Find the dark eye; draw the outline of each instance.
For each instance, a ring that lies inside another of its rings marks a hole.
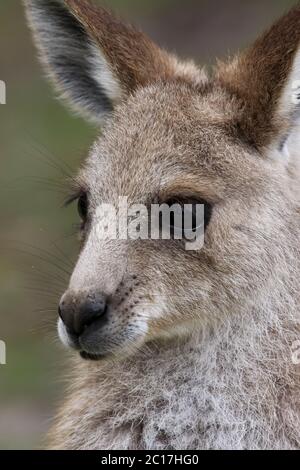
[[[78,211],[79,215],[83,222],[85,222],[87,218],[88,210],[88,200],[87,195],[88,194],[84,193],[79,197],[78,202]]]
[[[167,201],[167,205],[176,209],[170,213],[170,227],[172,236],[182,236],[183,239],[186,234],[196,232],[199,228],[205,231],[210,222],[212,211],[212,205],[207,202],[208,201],[197,199],[188,199],[175,198]]]

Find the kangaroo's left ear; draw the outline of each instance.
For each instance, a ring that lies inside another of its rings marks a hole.
[[[178,62],[176,58],[155,45],[147,36],[121,21],[103,8],[93,5],[89,0],[24,0],[28,16],[40,53],[40,57],[51,77],[61,93],[80,113],[97,123],[101,123],[116,104],[140,87],[159,80],[168,80],[178,78],[193,83],[202,80],[202,72],[191,63],[186,64]]]
[[[263,151],[272,150],[273,154],[287,159],[293,150],[293,144],[300,144],[299,134],[300,114],[300,6],[297,6],[276,23],[247,50],[228,64],[220,64],[217,73],[217,80],[229,91],[240,100],[240,107],[239,126],[246,138],[258,148]]]

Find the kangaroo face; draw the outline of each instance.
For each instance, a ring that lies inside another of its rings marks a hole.
[[[263,213],[264,198],[270,190],[269,167],[261,168],[261,159],[234,135],[229,122],[224,122],[224,105],[230,106],[230,102],[219,97],[214,109],[215,93],[210,93],[204,98],[183,84],[175,84],[167,87],[163,85],[152,86],[139,92],[116,111],[112,120],[105,128],[101,137],[95,144],[79,177],[82,192],[87,198],[87,221],[83,231],[84,242],[82,251],[70,282],[67,306],[95,294],[106,298],[107,310],[98,320],[99,328],[93,323],[80,337],[80,346],[91,353],[103,354],[114,349],[137,346],[145,340],[188,333],[197,326],[210,325],[222,318],[223,312],[235,308],[236,298],[244,296],[249,284],[245,267],[261,279],[261,267],[253,253],[262,249],[245,234],[245,244],[237,241],[244,227],[254,227],[258,212]],[[186,251],[182,240],[99,240],[96,228],[98,206],[107,201],[117,204],[118,198],[124,196],[132,203],[147,205],[158,200],[162,202],[186,197],[203,201],[211,208],[211,216],[205,232],[205,246],[199,251]],[[208,101],[210,116],[200,111],[205,105],[204,100]],[[249,192],[257,192],[257,200],[248,201]],[[269,226],[260,231],[269,231]],[[237,276],[240,284],[235,285]],[[252,174],[252,182],[247,180]]]
[[[300,9],[295,9],[278,23],[251,48],[232,63],[219,66],[212,78],[191,63],[181,63],[155,46],[148,38],[125,25],[102,9],[91,6],[89,2],[76,0],[60,1],[32,0],[26,2],[31,23],[38,41],[42,58],[56,83],[67,98],[93,120],[103,125],[101,136],[94,145],[78,177],[77,199],[82,220],[82,249],[67,290],[60,302],[59,332],[63,342],[80,351],[83,357],[92,359],[131,352],[148,341],[183,336],[217,324],[242,309],[252,308],[258,297],[263,296],[270,271],[276,267],[291,216],[290,204],[298,171],[294,150],[298,98],[294,99],[298,56],[296,38],[282,37],[287,32],[286,23],[291,24],[300,38]],[[146,206],[173,201],[198,201],[204,205],[205,221],[204,245],[201,250],[187,251],[182,240],[100,239],[98,235],[98,209],[104,203],[118,204],[119,197],[127,197],[129,204],[142,204]]]

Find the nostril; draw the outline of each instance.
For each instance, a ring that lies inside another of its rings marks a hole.
[[[104,317],[106,315],[108,308],[106,300],[103,296],[97,295],[99,296],[91,296],[86,299],[86,301],[82,302],[81,306],[74,318],[74,328],[77,334],[81,335],[87,327],[89,327],[97,321]]]
[[[87,310],[86,314],[87,314],[86,318],[84,319],[83,324],[84,328],[88,327],[89,326],[97,320],[104,316],[106,313],[108,308],[106,303],[102,303],[104,304],[98,305],[100,304],[91,306],[90,310]]]
[[[105,310],[107,308],[107,304],[105,298],[97,299],[94,297],[88,297],[87,301],[83,304],[83,308],[85,308],[91,313],[95,313],[102,314]]]

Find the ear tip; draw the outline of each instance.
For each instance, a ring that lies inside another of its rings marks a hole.
[[[25,7],[25,9],[31,10],[48,7],[52,7],[56,4],[57,6],[66,7],[67,9],[67,4],[70,3],[66,0],[21,0]]]
[[[51,2],[53,5],[53,0],[26,0],[21,0],[25,8],[26,13],[30,15],[35,12],[35,11],[44,7],[47,6],[47,2],[50,6]],[[63,3],[59,0],[54,0],[55,1],[58,3]]]

